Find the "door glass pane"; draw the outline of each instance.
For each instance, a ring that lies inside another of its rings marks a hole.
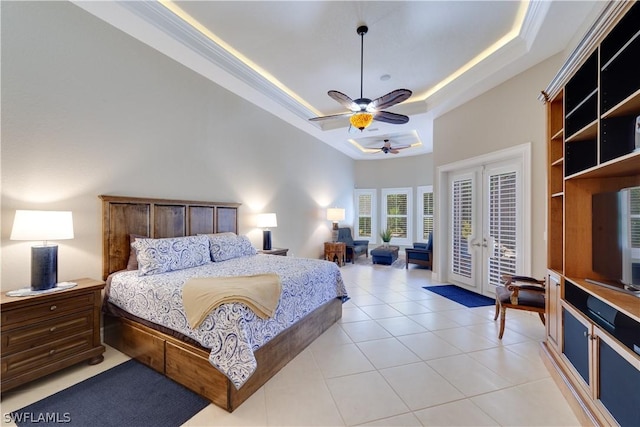
[[[489,256],[489,284],[496,286],[501,284],[500,277],[504,274],[516,274],[517,212],[516,206],[517,200],[516,172],[509,172],[501,174],[491,175],[489,179],[489,201],[488,220],[490,240],[489,244],[493,243],[492,251]]]
[[[467,278],[471,278],[472,272],[472,263],[470,251],[468,249],[468,242],[467,238],[472,235],[473,195],[473,182],[471,178],[453,181],[452,197],[453,201],[452,216],[452,259],[451,272]]]

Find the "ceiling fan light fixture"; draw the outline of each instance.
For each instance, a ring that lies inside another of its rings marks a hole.
[[[392,124],[404,124],[409,121],[409,117],[405,115],[390,112],[382,110],[407,100],[413,93],[407,89],[397,89],[373,100],[363,97],[363,53],[364,35],[368,32],[368,28],[365,24],[357,28],[357,32],[361,37],[360,68],[360,98],[353,100],[348,96],[341,92],[334,90],[328,91],[328,95],[333,99],[351,111],[346,113],[310,118],[309,121],[317,121],[342,117],[351,114],[349,121],[352,126],[362,131],[370,125],[373,120],[380,121]]]
[[[373,121],[373,114],[366,112],[361,112],[354,114],[350,117],[349,122],[350,120],[351,125],[357,128],[361,131],[369,126]]]

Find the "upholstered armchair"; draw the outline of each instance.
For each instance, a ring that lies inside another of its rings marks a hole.
[[[405,248],[406,265],[404,266],[408,269],[409,262],[415,264],[432,269],[432,259],[433,249],[432,238],[432,234],[430,233],[427,243],[420,243],[416,242],[413,244],[413,248]]]
[[[346,258],[348,262],[350,259],[353,264],[355,259],[356,258],[364,253],[368,258],[368,250],[369,240],[354,240],[352,236],[351,229],[347,227],[340,227],[338,230],[337,242],[344,242],[346,246]]]

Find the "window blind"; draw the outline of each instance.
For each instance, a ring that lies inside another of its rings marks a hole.
[[[364,237],[372,237],[372,194],[359,194],[357,199],[358,207],[358,224],[359,236]]]
[[[464,277],[470,278],[472,273],[471,255],[468,249],[468,243],[467,238],[472,235],[473,213],[473,183],[471,179],[461,179],[453,182],[452,195],[452,239],[452,272]]]
[[[489,234],[493,239],[493,251],[489,259],[489,284],[496,286],[501,285],[501,275],[506,274],[515,274],[516,270],[517,216],[517,184],[515,172],[503,173],[489,176]]]

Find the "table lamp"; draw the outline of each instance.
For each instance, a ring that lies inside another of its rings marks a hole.
[[[258,215],[257,222],[257,227],[263,228],[263,250],[271,250],[271,231],[268,229],[277,227],[277,219],[275,213],[264,213]]]
[[[336,242],[338,233],[338,222],[345,219],[345,208],[327,208],[327,220],[332,221],[333,223],[333,227],[332,236],[333,242]]]
[[[15,216],[10,240],[44,241],[42,245],[36,245],[31,247],[31,289],[35,291],[51,289],[57,285],[57,245],[48,243],[51,240],[71,239],[74,237],[73,228],[72,211],[17,210]]]

